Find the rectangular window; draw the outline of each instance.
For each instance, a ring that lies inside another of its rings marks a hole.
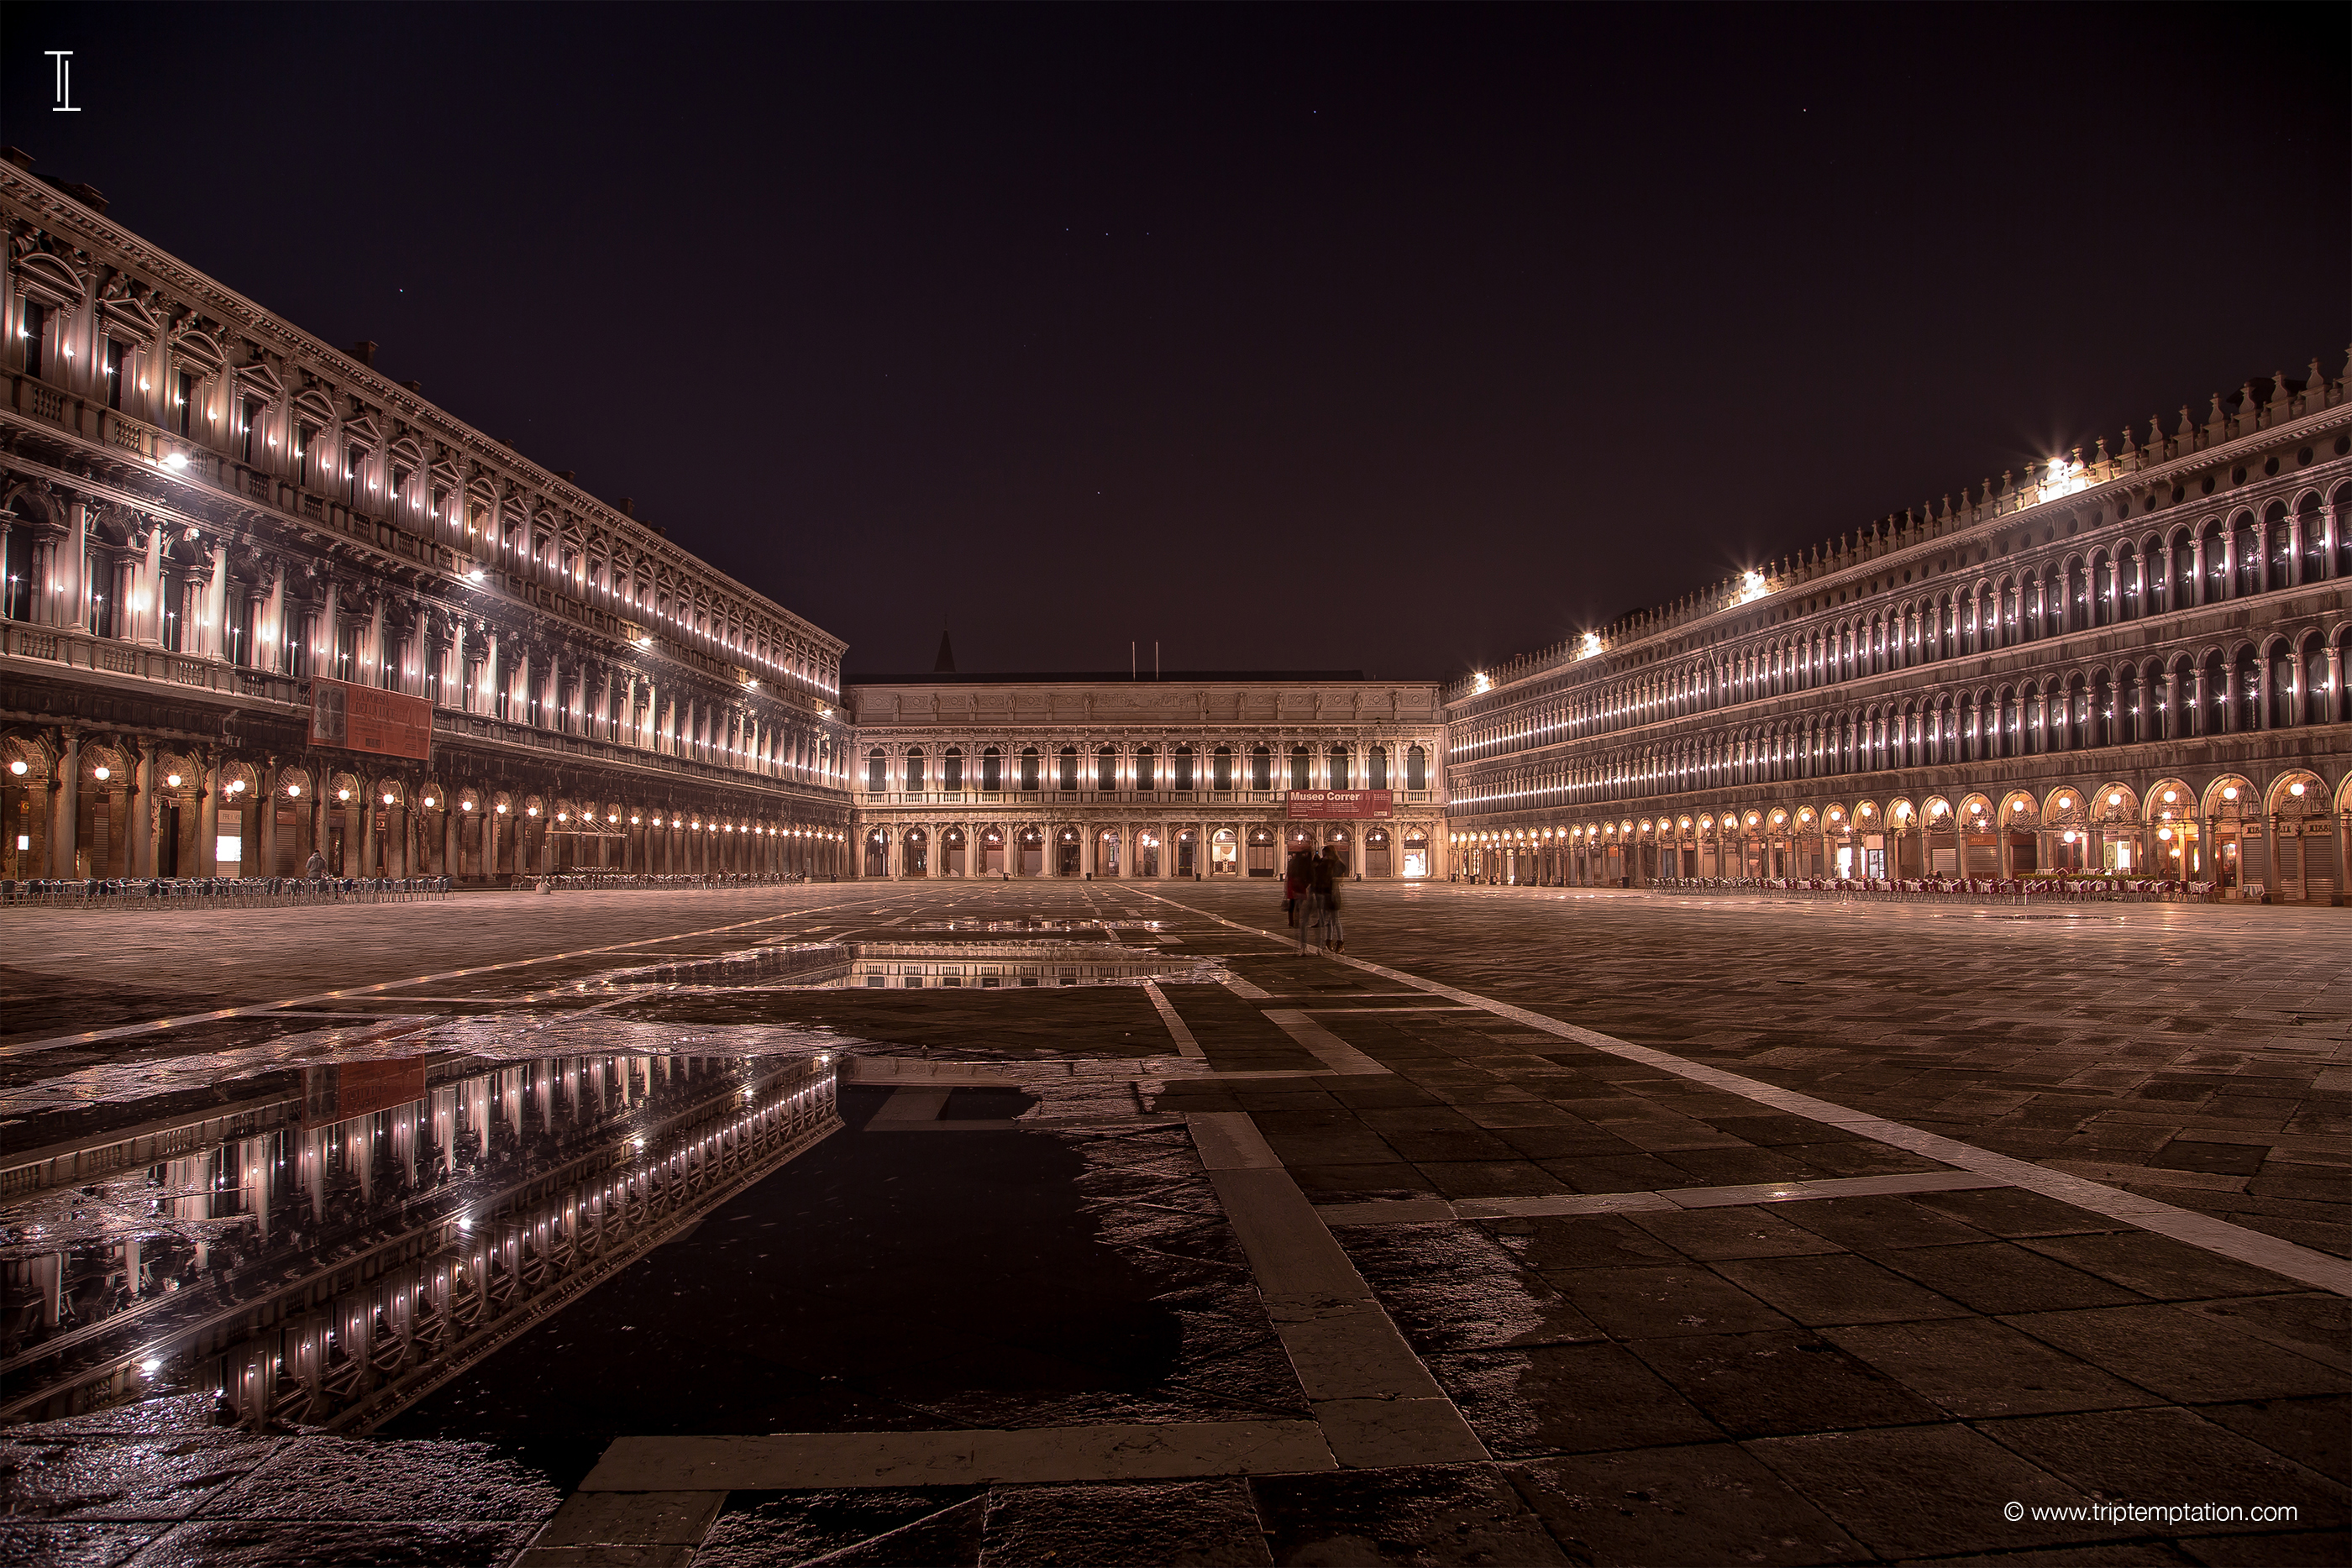
[[[1370,752],[1370,775],[1367,787],[1376,790],[1388,789],[1388,755],[1385,747],[1374,747]]]
[[[1058,787],[1061,790],[1075,791],[1077,788],[1077,759],[1075,749],[1066,749],[1060,756],[1060,778]]]
[[[26,299],[22,306],[22,336],[26,375],[37,379],[43,377],[45,371],[46,307]]]
[[[1293,750],[1290,761],[1290,788],[1295,790],[1304,790],[1309,788],[1309,757],[1304,747],[1297,747]]]
[[[960,791],[963,789],[962,779],[963,758],[960,751],[951,750],[944,758],[943,789],[948,791]]]
[[[103,365],[107,407],[119,412],[121,407],[123,371],[123,345],[110,336],[103,340]]]
[[[1024,753],[1021,761],[1021,789],[1025,791],[1034,791],[1039,788],[1038,772],[1038,758],[1034,750]]]
[[[982,789],[986,791],[999,791],[1002,786],[1001,756],[993,750],[983,753],[982,763]]]
[[[258,428],[263,406],[252,398],[239,397],[237,404],[237,423],[241,444],[241,460],[247,465],[254,465],[259,435]]]
[[[1233,760],[1229,750],[1222,747],[1213,756],[1213,789],[1219,791],[1230,790],[1233,787]]]
[[[1254,753],[1252,760],[1252,789],[1261,790],[1270,790],[1271,765],[1270,753],[1265,748],[1260,748]]]
[[[1151,790],[1155,789],[1155,758],[1153,753],[1148,748],[1139,752],[1136,761],[1136,788],[1139,790]]]
[[[1173,788],[1181,791],[1188,791],[1193,788],[1193,755],[1190,748],[1180,748],[1175,759],[1175,775]]]
[[[180,371],[176,380],[177,388],[174,416],[178,433],[184,437],[191,436],[196,390],[196,379],[192,372]]]

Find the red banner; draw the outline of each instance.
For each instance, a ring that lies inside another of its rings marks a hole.
[[[418,1057],[390,1061],[353,1061],[305,1070],[305,1127],[313,1128],[421,1101],[425,1095],[425,1058]]]
[[[1392,790],[1290,790],[1286,795],[1286,818],[1294,821],[1307,820],[1386,821],[1392,819]]]
[[[313,744],[373,754],[429,761],[433,707],[425,698],[320,677],[313,681],[313,709],[309,737]]]

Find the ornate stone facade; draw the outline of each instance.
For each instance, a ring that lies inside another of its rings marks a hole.
[[[1672,877],[2010,877],[2044,870],[2109,872],[2340,904],[2352,841],[2352,719],[2344,680],[2352,657],[2352,408],[2315,361],[2305,376],[2252,382],[2196,417],[2030,474],[1874,525],[1866,532],[1457,683],[1445,695],[1454,791],[1449,830],[1466,873],[1506,881],[1633,885]]]
[[[883,876],[1166,878],[1274,876],[1286,843],[1338,843],[1356,873],[1374,879],[1443,876],[1443,737],[1434,683],[1370,682],[1342,674],[1246,674],[1208,673],[1138,680],[1117,675],[908,677],[853,685],[860,874]],[[1288,820],[1286,795],[1290,789],[1391,790],[1391,821]]]
[[[342,354],[105,219],[103,203],[0,164],[6,404],[0,416],[0,796],[6,829],[0,874],[18,877],[268,874],[298,871],[315,846],[341,874],[447,874],[478,882],[576,864],[646,871],[838,872],[847,851],[846,726],[836,714],[842,641],[707,566],[620,506],[609,506],[373,371],[371,344]],[[310,746],[306,685],[320,675],[405,694],[431,703],[432,767]]]

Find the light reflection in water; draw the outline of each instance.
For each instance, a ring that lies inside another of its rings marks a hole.
[[[581,1051],[493,1061],[470,1054],[371,1058],[268,1073],[239,1084],[237,1099],[142,1122],[133,1102],[110,1127],[24,1153],[0,1173],[0,1420],[57,1418],[171,1387],[218,1392],[225,1417],[361,1429],[379,1422],[838,1128],[835,1059],[829,1051],[759,1056]]]

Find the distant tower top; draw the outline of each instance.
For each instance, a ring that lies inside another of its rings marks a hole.
[[[934,665],[934,674],[953,674],[956,669],[948,629],[943,624],[942,634]]]

